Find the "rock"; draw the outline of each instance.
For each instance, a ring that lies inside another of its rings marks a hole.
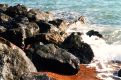
[[[14,27],[16,24],[14,20],[14,19],[7,15],[3,13],[0,13],[0,25],[3,26],[8,29],[14,28]]]
[[[62,47],[66,49],[68,50],[66,51],[68,51],[74,55],[79,58],[81,64],[82,63],[86,64],[90,63],[94,56],[94,54],[92,50],[88,44],[81,41],[81,33],[73,33],[69,36],[68,36],[62,44]]]
[[[1,24],[3,22],[9,22],[7,21],[11,20],[13,19],[9,16],[3,13],[0,13],[0,20]]]
[[[78,22],[79,20],[83,25],[85,22],[85,20],[83,16],[81,16],[78,18]]]
[[[27,14],[27,18],[28,17],[30,21],[37,21],[42,20],[47,21],[55,19],[54,18],[54,17],[51,13],[47,12],[40,11],[39,9],[30,9]]]
[[[0,4],[0,12],[5,12],[7,10],[8,6],[8,4]]]
[[[18,24],[18,28],[11,29],[4,31],[6,32],[0,33],[0,36],[10,41],[16,45],[22,48],[25,46],[24,41],[27,37],[30,37],[35,35],[39,32],[39,28],[37,24],[35,23],[30,23],[26,25],[22,24]]]
[[[118,76],[121,77],[121,68],[118,72]]]
[[[39,71],[50,71],[62,74],[76,74],[78,72],[80,63],[78,59],[79,58],[77,58],[73,55],[65,50],[60,48],[57,46],[53,44],[42,45],[38,43],[37,43],[33,45],[32,46],[32,47],[27,50],[29,51],[26,51],[27,54],[33,62],[38,70]]]
[[[74,21],[68,25],[69,29],[73,29],[78,27],[82,27],[86,25],[85,24],[84,17],[82,16],[78,18],[79,19]]]
[[[56,79],[48,77],[48,75],[44,74],[36,73],[38,74],[33,74],[34,76],[33,75],[33,80],[56,80]]]
[[[29,24],[29,19],[26,17],[21,15],[16,17],[15,16],[15,20],[17,23],[28,24]]]
[[[25,43],[26,45],[33,44],[37,42],[43,42],[45,44],[51,43],[55,44],[59,44],[58,45],[62,43],[64,40],[65,38],[62,34],[61,36],[58,32],[54,32],[52,33],[41,33],[31,37],[29,37],[25,39]]]
[[[40,33],[47,33],[50,32],[48,33],[54,32],[60,30],[53,25],[47,22],[43,21],[39,20],[41,21],[38,21],[37,24],[38,24],[40,29]]]
[[[0,33],[2,33],[6,31],[6,28],[2,26],[0,26]]]
[[[91,30],[86,33],[86,34],[90,36],[88,37],[95,36],[96,36],[100,38],[103,38],[102,34],[101,34],[97,31]]]
[[[33,77],[31,76],[31,72],[35,72],[37,71],[35,67],[31,61],[29,60],[31,59],[28,59],[24,52],[16,46],[11,43],[8,41],[2,38],[0,38],[0,74],[1,74],[0,76],[1,80],[31,80],[27,78]]]
[[[57,20],[49,21],[49,23],[50,23],[57,27],[60,31],[65,32],[67,30],[69,22],[68,22],[65,20],[59,19],[55,19]]]
[[[9,16],[14,17],[18,16],[19,15],[25,15],[26,17],[27,12],[27,8],[23,5],[17,4],[19,5],[13,6],[11,6],[7,8],[6,12]]]

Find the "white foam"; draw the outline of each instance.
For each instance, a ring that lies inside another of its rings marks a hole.
[[[108,62],[115,61],[121,61],[121,44],[117,44],[121,41],[118,42],[119,39],[116,40],[112,38],[115,38],[117,36],[119,37],[121,34],[119,33],[120,31],[119,29],[109,28],[111,29],[103,27],[98,27],[95,25],[93,25],[93,28],[91,24],[89,28],[89,25],[85,26],[87,25],[84,26],[78,27],[80,26],[78,26],[73,29],[74,28],[70,28],[70,29],[66,31],[71,32],[80,32],[84,34],[82,36],[81,34],[82,40],[86,43],[88,43],[91,47],[94,53],[94,57],[95,55],[94,59],[91,64],[88,65],[91,66],[95,67],[98,73],[98,75],[97,76],[104,80],[115,80],[116,77],[116,79],[118,78],[119,80],[119,77],[114,76],[113,74],[114,72],[119,70],[121,67],[119,67],[119,64],[111,63]],[[108,40],[106,41],[105,35],[104,38],[100,38],[96,36],[92,36],[90,37],[87,35],[86,34],[87,30],[88,31],[92,29],[96,30],[102,33],[104,34],[102,35],[112,34],[109,36],[113,36],[114,34],[114,37],[108,37],[113,39],[111,40],[114,41],[113,40],[117,42],[112,42],[112,43],[113,44],[109,44],[106,42],[110,40]],[[106,34],[103,33],[106,32]]]

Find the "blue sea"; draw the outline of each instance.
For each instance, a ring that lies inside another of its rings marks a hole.
[[[97,24],[110,25],[119,26],[120,28],[121,22],[121,1],[119,0],[0,0],[0,3],[6,3],[10,5],[14,5],[20,3],[18,4],[23,4],[29,7],[34,8],[38,8],[45,11],[56,11],[63,12],[64,15],[64,12],[69,14],[69,12],[74,13],[78,13],[74,15],[76,16],[77,15],[82,15],[88,17],[88,18],[92,24]]]
[[[90,37],[86,35],[81,36],[85,43],[88,43],[91,47],[94,53],[95,57],[91,64],[88,65],[96,68],[98,74],[96,75],[103,80],[121,80],[121,78],[114,74],[120,69],[121,69],[121,63],[112,63],[111,61],[119,61],[121,62],[121,0],[0,0],[0,3],[3,3],[11,5],[22,4],[26,5],[29,8],[36,8],[45,11],[49,11],[53,13],[57,18],[64,18],[70,20],[72,20],[79,17],[80,16],[84,16],[86,19],[88,24],[87,25],[88,27],[84,29],[78,29],[78,28],[76,29],[81,31],[79,32],[84,32],[85,35],[85,29],[87,31],[91,29],[93,29],[100,32],[103,36],[104,38],[102,39],[95,36]]]

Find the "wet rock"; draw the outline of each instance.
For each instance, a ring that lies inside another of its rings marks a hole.
[[[0,4],[0,12],[5,12],[7,10],[8,6],[8,4]]]
[[[15,6],[11,6],[7,8],[6,12],[9,16],[14,17],[18,16],[19,15],[26,15],[27,13],[27,8],[23,5],[18,4],[18,5]]]
[[[32,9],[28,11],[27,16],[28,17],[30,21],[37,21],[42,20],[47,21],[55,19],[54,18],[54,17],[51,13],[47,12],[40,11],[39,9]]]
[[[33,45],[32,46],[32,47],[27,50],[29,51],[26,51],[27,54],[33,62],[38,70],[39,71],[50,71],[62,74],[76,74],[78,72],[79,68],[79,63],[80,65],[78,58],[77,58],[73,55],[65,50],[60,48],[57,46],[53,44],[42,45],[38,43],[37,43]]]
[[[102,34],[101,34],[97,31],[91,30],[86,33],[86,34],[90,36],[88,37],[95,36],[96,36],[100,38],[103,38]]]
[[[66,51],[68,51],[74,55],[79,58],[81,64],[82,63],[86,64],[90,63],[94,56],[94,54],[92,50],[88,44],[81,41],[81,33],[73,33],[69,36],[68,36],[62,44],[62,47],[66,49],[68,50]]]
[[[28,58],[22,50],[8,41],[2,38],[0,38],[0,78],[3,80],[31,80],[27,78],[29,78],[32,77],[30,73],[32,72],[36,72],[37,71],[35,67],[32,62]]]
[[[56,20],[50,21],[48,22],[52,24],[55,26],[61,31],[63,32],[66,31],[66,30],[68,27],[69,22],[65,21],[67,20],[58,19],[54,19]]]

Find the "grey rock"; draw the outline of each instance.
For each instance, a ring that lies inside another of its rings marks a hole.
[[[37,44],[31,45],[33,46],[26,51],[27,54],[33,62],[38,70],[39,71],[49,71],[56,72],[62,74],[76,74],[78,72],[80,64],[79,60],[73,55],[65,50],[60,48],[57,46],[53,44],[41,45],[39,43],[35,43]]]
[[[0,76],[2,80],[29,80],[31,79],[27,79],[31,77],[32,79],[31,72],[35,72],[37,71],[34,65],[33,64],[23,51],[19,48],[8,41],[2,38],[0,38]]]

